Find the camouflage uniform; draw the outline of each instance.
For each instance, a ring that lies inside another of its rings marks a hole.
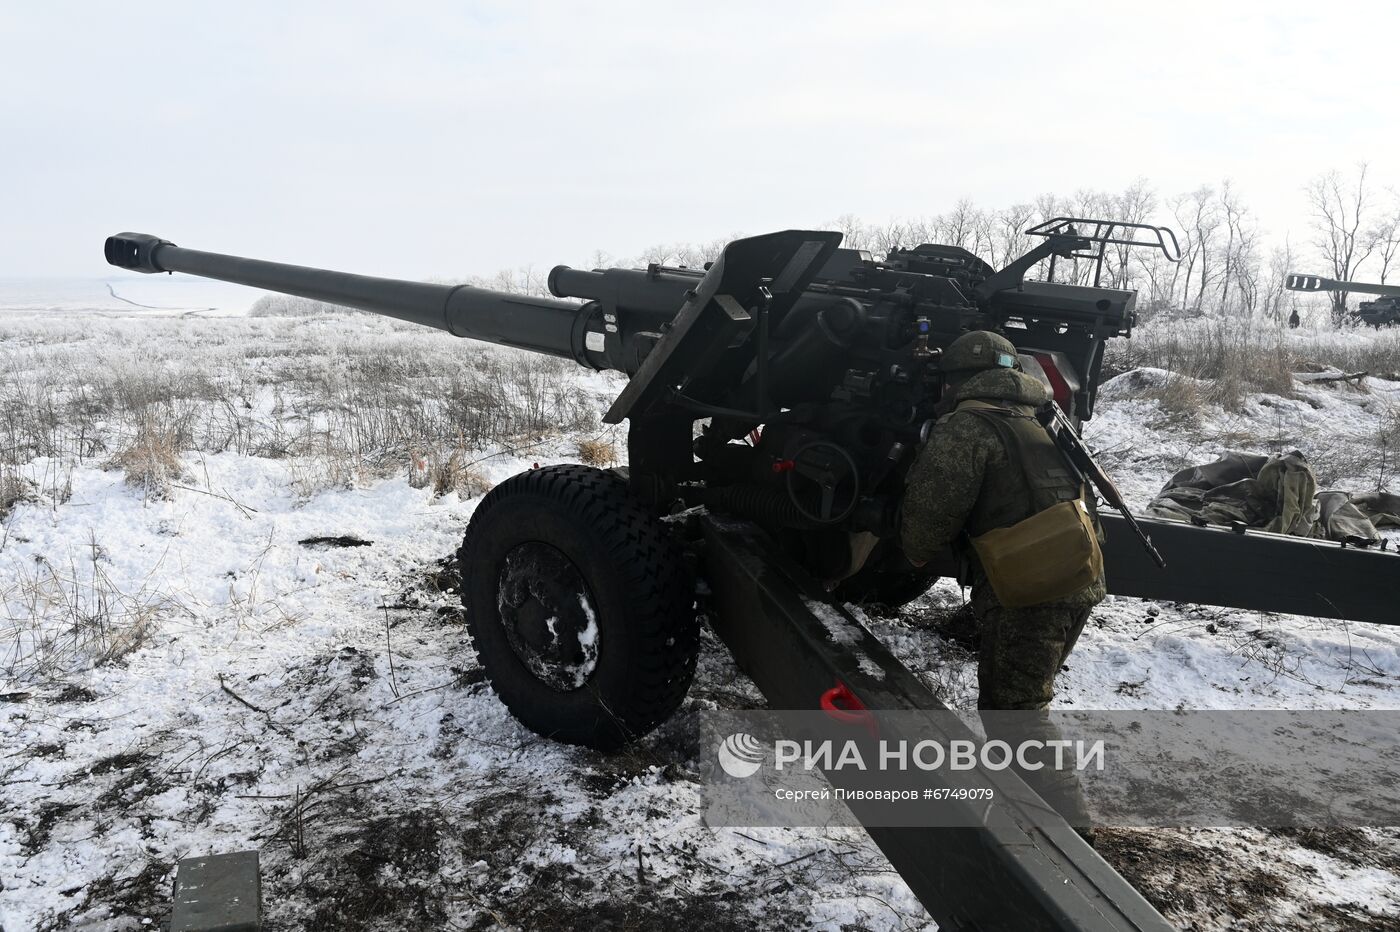
[[[949,546],[964,560],[964,584],[972,586],[972,605],[980,629],[978,709],[1031,711],[1047,709],[1053,694],[1053,681],[1081,633],[1093,607],[1105,597],[1103,577],[1066,599],[1013,610],[1000,604],[963,533],[975,537],[995,527],[1009,526],[1055,502],[1044,487],[1056,485],[1022,467],[1022,449],[1012,451],[991,418],[1009,415],[1034,416],[1034,410],[1051,399],[1043,384],[1015,369],[994,368],[974,373],[956,389],[957,409],[939,421],[910,472],[904,500],[901,535],[905,555],[915,562],[927,561]],[[1074,824],[1088,825],[1077,782],[1041,772],[1046,779],[1025,773],[1026,780]],[[1044,716],[1022,716],[987,723],[989,734],[1013,742],[1034,737],[1046,740],[1059,736]],[[1023,443],[1055,442],[1039,427],[1019,434]],[[976,402],[1001,407],[1006,414],[978,415]],[[1041,464],[1048,462],[1043,451],[1035,451]]]
[[[1028,608],[1008,609],[1000,605],[970,547],[958,542],[963,531],[974,536],[1032,515],[1041,506],[1019,463],[1013,463],[1002,437],[987,418],[978,417],[962,405],[969,400],[1002,402],[1014,413],[1033,415],[1035,408],[1049,401],[1049,393],[1040,382],[1014,369],[991,369],[976,373],[957,389],[959,409],[939,421],[909,474],[903,507],[902,544],[908,558],[924,562],[946,547],[954,547],[966,561],[966,584],[971,584],[973,608],[981,629],[979,668],[979,709],[1045,709],[1051,700],[1054,676],[1063,664],[1083,628],[1090,610],[1106,595],[1102,578],[1069,598]],[[1054,444],[1047,434],[1044,443]]]

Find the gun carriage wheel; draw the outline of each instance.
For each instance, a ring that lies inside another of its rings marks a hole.
[[[488,494],[473,514],[460,553],[469,633],[494,692],[521,722],[544,737],[603,750],[615,748],[649,731],[669,717],[686,695],[698,654],[698,624],[691,581],[678,548],[660,521],[629,495],[625,481],[604,471],[575,464],[533,470],[511,477]]]

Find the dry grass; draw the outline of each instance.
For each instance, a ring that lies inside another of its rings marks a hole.
[[[173,483],[182,476],[184,470],[180,455],[180,432],[177,426],[163,421],[150,412],[136,424],[135,434],[129,443],[117,451],[109,465],[124,470],[128,485],[142,489],[147,498],[167,498]]]
[[[410,484],[415,488],[430,488],[435,498],[455,492],[462,501],[483,496],[494,486],[486,474],[473,460],[469,459],[465,450],[459,447],[444,456],[442,451],[430,451],[422,455],[415,455],[410,470]]]
[[[1314,371],[1330,365],[1349,373],[1364,372],[1380,377],[1400,381],[1400,328],[1391,327],[1381,331],[1364,328],[1351,328],[1341,331],[1305,331],[1291,336],[1290,345],[1299,371]]]
[[[596,430],[603,397],[579,391],[573,364],[564,361],[495,349],[368,316],[312,317],[289,320],[134,321],[47,319],[7,320],[0,336],[0,520],[22,502],[63,503],[71,494],[73,470],[83,466],[120,467],[130,485],[152,498],[167,496],[195,457],[225,453],[274,459],[286,465],[289,486],[301,497],[398,475],[438,495],[481,496],[491,484],[477,462],[502,449],[524,448],[571,432]],[[39,562],[0,584],[0,666],[15,674],[48,675],[74,663],[116,660],[143,642],[157,620],[180,606],[150,584],[116,589],[99,546],[92,544],[92,558],[64,567]],[[9,528],[8,519],[0,533],[2,548]]]
[[[1194,378],[1172,374],[1167,380],[1144,391],[1142,397],[1156,400],[1165,418],[1165,427],[1193,428],[1200,424],[1202,410],[1211,399],[1210,384]]]
[[[1374,416],[1374,427],[1358,429],[1354,424],[1303,434],[1281,410],[1276,430],[1265,436],[1254,435],[1248,425],[1241,434],[1227,432],[1204,438],[1199,431],[1213,405],[1218,407],[1210,419],[1218,429],[1232,419],[1218,417],[1219,409],[1240,413],[1251,396],[1265,405],[1273,403],[1262,394],[1298,399],[1316,407],[1313,392],[1293,374],[1333,369],[1348,373],[1366,372],[1383,377],[1400,370],[1400,334],[1367,330],[1293,331],[1243,319],[1199,319],[1156,323],[1138,329],[1131,341],[1112,341],[1105,359],[1104,377],[1124,376],[1113,389],[1123,397],[1154,399],[1163,419],[1152,427],[1183,430],[1224,449],[1303,449],[1322,487],[1344,486],[1354,491],[1385,488],[1392,484],[1400,461],[1400,413],[1375,402],[1363,409]],[[1371,394],[1364,380],[1327,386],[1328,393]]]
[[[479,494],[487,480],[464,465],[487,452],[574,432],[595,430],[603,396],[578,391],[573,363],[493,348],[366,315],[355,316],[351,335],[345,317],[201,321],[198,330],[176,321],[98,322],[70,333],[54,332],[64,321],[24,331],[25,322],[10,322],[0,342],[0,470],[0,491],[9,501],[59,499],[63,474],[33,475],[34,487],[11,478],[16,469],[38,461],[118,466],[147,494],[160,497],[179,473],[181,456],[227,452],[286,461],[295,491],[302,495],[405,473],[442,493]],[[95,351],[101,353],[102,366],[92,366]],[[608,457],[606,443],[592,455]]]
[[[1235,411],[1249,394],[1259,392],[1288,396],[1293,392],[1293,373],[1297,363],[1283,330],[1246,319],[1203,319],[1138,329],[1131,340],[1112,341],[1106,350],[1105,374],[1116,374],[1143,366],[1159,368],[1186,378],[1178,385],[1165,386],[1164,405],[1186,414],[1192,405],[1215,404]]]
[[[598,467],[609,467],[615,465],[618,461],[618,453],[616,445],[610,440],[599,438],[592,438],[579,441],[577,452],[580,462],[586,465]]]
[[[6,465],[0,465],[0,520],[3,520],[16,505],[22,502],[35,500],[35,491],[33,483],[22,476],[16,468]]]
[[[115,662],[144,645],[163,618],[184,610],[177,600],[159,591],[154,582],[159,564],[148,575],[144,584],[133,592],[121,592],[105,571],[106,553],[95,540],[88,541],[88,559],[60,567],[44,560],[24,569],[0,591],[0,605],[6,606],[0,642],[0,669],[19,677],[51,676],[77,668]]]
[[[176,485],[199,484],[196,461],[222,453],[276,460],[286,467],[288,485],[299,497],[399,476],[436,495],[481,496],[492,484],[478,463],[502,451],[526,450],[577,432],[596,432],[609,387],[600,380],[597,393],[580,389],[572,362],[493,348],[367,315],[223,320],[18,318],[0,321],[0,551],[7,547],[15,506],[63,504],[71,496],[74,470],[86,467],[120,468],[129,484],[150,498],[169,496]],[[96,542],[70,566],[30,563],[0,579],[0,673],[49,677],[80,663],[110,662],[140,646],[160,620],[183,606],[152,582],[120,583]],[[252,589],[242,598],[251,614],[261,610]]]
[[[299,499],[308,499],[322,491],[352,489],[373,476],[369,469],[356,460],[327,452],[322,454],[286,457],[282,463],[286,470],[288,485]]]
[[[1235,410],[1251,392],[1288,396],[1294,391],[1293,372],[1316,371],[1331,366],[1349,373],[1363,372],[1382,377],[1400,377],[1400,332],[1352,328],[1341,330],[1290,330],[1258,319],[1229,317],[1157,322],[1138,328],[1131,339],[1110,341],[1105,354],[1104,373],[1106,378],[1143,366],[1150,366],[1211,383],[1200,400]]]
[[[1388,410],[1377,416],[1374,434],[1358,443],[1358,438],[1342,435],[1310,437],[1308,444],[1308,458],[1321,488],[1346,484],[1353,492],[1386,490],[1392,486],[1400,469],[1400,411]]]

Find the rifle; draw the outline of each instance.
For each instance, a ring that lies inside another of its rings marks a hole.
[[[1161,569],[1166,567],[1166,562],[1132,514],[1127,504],[1111,479],[1097,463],[1074,427],[1059,406],[1052,401],[1038,412],[1041,421],[1052,436],[1074,468],[1096,488],[1106,502],[1120,512],[1133,532],[1137,535],[1147,552]]]

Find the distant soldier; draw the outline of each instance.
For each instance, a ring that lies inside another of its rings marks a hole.
[[[1090,499],[1080,477],[1066,462],[1055,442],[1036,417],[1036,409],[1050,402],[1050,393],[1039,380],[1022,373],[1015,346],[1003,336],[984,330],[960,335],[944,352],[941,363],[945,378],[944,400],[952,410],[938,420],[909,474],[903,505],[901,532],[904,551],[910,561],[920,565],[949,547],[959,559],[961,583],[972,588],[971,604],[980,632],[978,674],[980,710],[1044,711],[1052,700],[1054,680],[1081,634],[1092,608],[1106,596],[1102,574],[1078,591],[1052,601],[1020,608],[1004,607],[993,590],[969,540],[997,528],[1009,527],[1060,502]],[[1071,821],[1087,822],[1077,788],[1061,784],[1060,789],[1074,798],[1060,802],[1050,798],[1056,789],[1043,783],[1035,787]],[[1040,726],[1019,737],[1050,736]]]

